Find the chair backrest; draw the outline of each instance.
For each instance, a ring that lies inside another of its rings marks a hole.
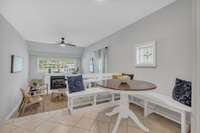
[[[26,93],[24,89],[20,88],[23,98],[24,102],[29,103],[30,103],[30,102],[32,99],[32,97]]]
[[[24,89],[20,88],[22,95],[24,99],[30,99],[32,97],[30,96],[26,93]]]
[[[23,98],[27,97],[26,96],[25,92],[21,87],[20,90],[22,94]]]

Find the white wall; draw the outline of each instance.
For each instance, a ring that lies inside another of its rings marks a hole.
[[[200,130],[200,125],[199,127],[200,119],[200,103],[199,105],[200,97],[200,1],[198,0],[193,0],[193,15],[194,25],[195,47],[194,56],[195,56],[194,60],[196,61],[194,63],[195,65],[193,70],[194,74],[194,80],[195,84],[193,84],[193,99],[192,105],[193,103],[192,121],[192,133],[198,133]]]
[[[33,42],[27,41],[29,52],[29,58],[30,62],[29,69],[29,79],[42,79],[44,78],[44,74],[42,73],[38,73],[37,66],[37,59],[41,57],[58,58],[72,58],[77,59],[78,63],[81,64],[81,57],[83,53],[84,49],[83,47],[63,47],[65,48],[58,46],[60,45],[52,44],[43,43]]]
[[[192,51],[192,2],[189,0],[177,0],[176,2],[158,11],[119,31],[112,35],[89,46],[87,50],[85,50],[82,61],[82,66],[83,72],[88,73],[88,59],[90,55],[91,51],[104,47],[109,45],[108,66],[108,72],[120,72],[133,73],[136,75],[136,79],[140,79],[154,82],[158,87],[157,91],[167,95],[171,95],[175,78],[178,77],[183,78],[188,80],[192,80],[192,72],[193,64],[192,60],[193,56]],[[135,56],[134,49],[136,44],[151,41],[156,39],[157,43],[157,68],[136,68],[134,64],[135,60]]]
[[[5,119],[19,103],[21,99],[20,87],[21,88],[26,86],[28,78],[28,52],[26,43],[24,40],[14,28],[5,20],[3,16],[0,15],[0,76],[0,120]],[[19,73],[13,74],[10,73],[11,69],[11,55],[14,54],[23,57],[24,61],[24,67],[23,71]]]
[[[196,116],[197,114],[196,119],[196,133],[198,133],[200,130],[200,126],[198,125],[200,122],[200,103],[199,105],[200,97],[200,1],[198,0],[197,3],[197,9],[196,7],[197,17],[196,15],[197,19],[197,41],[196,45],[197,43],[197,65],[198,63],[197,68],[197,89],[196,87],[197,91],[196,106],[197,107]]]

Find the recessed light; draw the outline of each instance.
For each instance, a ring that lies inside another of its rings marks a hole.
[[[95,0],[98,2],[103,2],[105,0]]]

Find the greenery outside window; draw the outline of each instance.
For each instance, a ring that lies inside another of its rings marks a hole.
[[[78,63],[77,59],[67,58],[62,59],[56,58],[38,58],[38,72],[41,73],[78,73],[79,71]]]

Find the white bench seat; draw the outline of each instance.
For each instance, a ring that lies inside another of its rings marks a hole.
[[[90,96],[94,97],[93,105],[96,105],[96,99],[97,95],[101,94],[105,92],[106,91],[102,89],[97,87],[92,87],[94,88],[90,88],[86,89],[83,91],[71,93],[67,93],[68,101],[68,107],[70,112],[72,113],[74,108],[74,100],[76,99],[80,99],[82,97],[90,97]]]
[[[150,102],[153,101],[155,101],[153,102],[161,106],[168,105],[170,107],[175,109],[176,111],[177,109],[181,111],[191,112],[191,107],[189,107],[174,100],[172,97],[164,95],[154,92],[152,93],[148,93],[144,96],[148,97],[149,100],[150,98]]]
[[[148,107],[149,102],[150,103],[167,109],[178,113],[181,115],[181,121],[180,119],[181,129],[181,133],[187,133],[189,128],[187,127],[189,127],[186,119],[187,113],[191,113],[191,107],[189,107],[174,100],[172,97],[164,95],[154,92],[150,92],[142,95],[138,95],[134,96],[136,97],[143,100],[144,102],[144,115],[145,117],[154,112],[154,110],[150,110]]]
[[[91,83],[95,83],[104,80],[113,78],[112,77],[112,73],[104,73],[100,74],[83,74],[83,81],[86,89],[83,91],[72,93],[68,93],[67,91],[68,103],[68,108],[71,113],[73,112],[76,107],[80,107],[81,106],[85,107],[84,105],[88,104],[97,105],[97,103],[103,103],[106,101],[111,100],[112,103],[114,103],[115,98],[117,98],[118,97],[114,95],[116,94],[112,94],[108,92],[104,89],[102,89],[99,87],[93,87]],[[66,85],[68,84],[66,81]],[[68,87],[67,85],[67,89],[68,91]],[[83,101],[85,102],[80,102]],[[88,100],[89,98],[89,102]]]
[[[70,93],[66,95],[71,98],[72,96],[74,98],[84,96],[88,96],[101,93],[105,92],[103,89],[99,88],[90,88],[86,89],[83,91],[72,93],[70,95]]]

